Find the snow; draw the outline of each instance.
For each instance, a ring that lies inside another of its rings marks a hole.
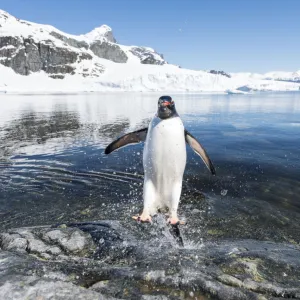
[[[180,68],[172,64],[152,65],[141,64],[137,56],[131,53],[135,46],[119,45],[128,57],[127,63],[117,63],[96,57],[89,49],[93,59],[76,62],[76,75],[65,75],[65,79],[52,79],[43,71],[24,76],[17,74],[11,69],[0,64],[0,93],[46,93],[61,92],[66,93],[112,91],[125,91],[144,92],[148,91],[207,92],[225,93],[231,91],[241,93],[242,88],[246,88],[248,92],[257,91],[298,91],[300,87],[300,72],[272,72],[264,74],[248,73],[231,73],[231,78],[218,74],[211,74],[205,71],[197,71]],[[0,21],[1,27],[0,36],[31,37],[36,41],[51,40],[58,47],[64,47],[79,52],[83,51],[68,45],[49,33],[55,32],[66,37],[91,44],[97,39],[110,41],[111,27],[104,25],[99,27],[86,34],[77,36],[65,33],[49,25],[43,25],[17,19],[4,11],[0,9]],[[143,47],[152,53],[158,60],[162,60],[151,47]],[[82,77],[83,73],[95,74],[95,76]],[[288,82],[299,80],[299,82]]]
[[[231,89],[225,91],[227,92],[225,93],[230,94],[248,94],[248,92],[245,92],[240,90],[234,89],[236,90],[229,90]]]
[[[234,78],[236,78],[253,79],[269,80],[284,81],[300,81],[300,69],[299,71],[293,72],[276,71],[270,72],[264,74],[250,73],[233,73],[229,74]]]
[[[66,75],[64,80],[50,78],[46,73],[42,72],[34,73],[28,76],[24,76],[17,74],[10,68],[0,65],[0,92],[17,93],[45,93],[62,92],[66,93],[112,91],[159,91],[163,92],[167,91],[190,92],[216,92],[223,93],[228,90],[235,90],[243,86],[247,86],[249,90],[258,91],[294,91],[299,90],[300,83],[293,83],[289,82],[251,79],[245,80],[244,77],[237,77],[233,79],[220,75],[215,75],[202,71],[195,71],[184,69],[171,65],[157,66],[153,65],[131,64],[118,64],[102,59],[96,60],[106,67],[106,71],[98,77],[92,78],[83,78],[80,74],[72,75]],[[93,61],[85,61],[86,65],[82,65],[83,69],[87,67],[91,68],[93,65]]]
[[[112,32],[112,30],[109,26],[105,25],[103,25],[101,26],[96,28],[90,32],[84,35],[80,35],[79,37],[82,37],[85,41],[89,41],[91,43],[94,41],[99,40],[103,40],[106,35],[110,32]]]

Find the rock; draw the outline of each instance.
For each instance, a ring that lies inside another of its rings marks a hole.
[[[210,69],[209,73],[218,75],[222,75],[226,77],[231,78],[231,75],[223,71],[211,70]]]
[[[52,66],[54,65],[48,65],[45,69],[46,72],[47,70],[47,73],[54,74],[74,74],[75,69],[76,68],[69,65],[65,65],[61,64],[63,65],[58,65]]]
[[[93,53],[97,56],[101,58],[107,59],[117,63],[126,63],[128,59],[127,55],[125,53],[121,48],[119,45],[105,41],[104,40],[102,41],[95,41],[95,42],[91,44],[90,48]]]
[[[70,38],[58,33],[58,32],[53,31],[49,34],[60,40],[73,47],[78,48],[83,48],[87,50],[89,47],[88,43],[87,43],[84,41],[79,41],[75,39]]]
[[[131,53],[139,58],[142,64],[147,64],[162,65],[166,64],[166,62],[163,58],[163,56],[159,54],[152,49],[151,48],[139,47],[132,47],[130,50]]]
[[[26,239],[21,237],[19,234],[13,234],[3,233],[1,234],[0,235],[0,248],[6,250],[10,250],[22,252],[26,252],[27,244],[28,243]]]
[[[66,48],[56,47],[51,40],[47,40],[40,42],[36,42],[31,38],[27,38],[23,39],[19,38],[4,37],[0,37],[0,55],[3,59],[0,60],[3,65],[10,67],[17,73],[23,75],[28,75],[33,72],[37,72],[42,70],[49,74],[75,74],[75,67],[71,65],[78,61],[89,60],[93,59],[91,55],[87,53],[79,53]]]
[[[50,75],[48,76],[54,79],[63,79],[66,77],[63,75]]]
[[[73,299],[91,300],[100,299],[98,300],[113,299],[104,296],[91,290],[86,289],[67,282],[63,282],[48,280],[40,280],[35,277],[25,277],[18,278],[18,277],[5,282],[1,287],[0,295],[1,299],[12,300],[21,300],[26,299],[45,300],[49,299],[62,300],[75,300]]]
[[[65,224],[51,228],[47,227],[37,227],[13,229],[1,234],[0,269],[0,299],[18,299],[19,295],[29,297],[38,296],[42,299],[82,299],[106,299],[101,297],[125,299],[180,299],[212,297],[218,299],[247,299],[296,298],[300,295],[299,281],[300,277],[300,247],[295,245],[255,240],[228,240],[208,241],[198,246],[190,246],[190,241],[183,241],[189,246],[181,247],[175,243],[172,234],[168,234],[170,227],[158,219],[152,224],[122,224],[116,221],[108,221]],[[180,230],[185,237],[184,226]]]
[[[92,60],[93,58],[90,53],[83,51],[75,51],[70,48],[65,47],[65,48],[56,46],[51,40],[47,40],[36,42],[31,38],[0,37],[0,63],[13,69],[17,73],[23,75],[28,75],[33,72],[44,71],[54,78],[63,78],[61,74],[70,74],[72,75],[76,73],[76,68],[75,63],[78,64],[87,60]],[[97,57],[108,59],[120,63],[125,63],[128,58],[124,51],[116,44],[104,41],[97,41],[90,46],[92,51]],[[52,35],[65,41],[69,45],[73,47],[87,49],[89,48],[88,43],[77,41],[52,32]],[[103,66],[99,69],[96,64],[91,74],[101,74],[104,70]],[[59,74],[61,76],[52,76]]]
[[[18,48],[15,54],[11,60],[11,66],[14,71],[22,75],[28,75],[29,73],[28,67],[26,64],[26,55],[25,48],[24,46],[20,46],[22,47]]]
[[[27,72],[37,72],[41,70],[43,65],[42,61],[40,57],[38,45],[34,43],[35,42],[31,39],[24,39],[25,48],[26,58],[25,60],[27,64]]]
[[[90,235],[76,228],[55,229],[43,228],[26,228],[22,229],[7,230],[9,231],[0,235],[0,243],[2,250],[12,250],[22,252],[27,252],[42,257],[52,258],[53,259],[60,254],[75,255],[81,257],[92,255],[96,249],[96,247]]]
[[[28,240],[27,252],[35,254],[41,254],[39,255],[45,254],[49,254],[43,256],[46,257],[50,259],[52,257],[49,255],[58,255],[62,252],[59,247],[55,246],[49,246],[47,245],[43,242],[39,240],[33,239],[29,239],[31,240]]]
[[[45,231],[42,231],[41,234],[42,239],[49,243],[54,243],[58,245],[68,254],[75,254],[80,256],[84,256],[88,254],[91,254],[94,249],[95,251],[95,246],[90,235],[85,233],[80,230],[76,229],[66,228],[68,229],[61,229]]]
[[[57,47],[52,44],[52,42],[45,41],[44,43],[40,43],[39,45],[40,49],[40,54],[43,61],[43,69],[46,70],[49,65],[53,65],[53,66],[57,65],[72,64],[76,62],[78,58],[79,54],[78,52],[72,51],[70,49]]]

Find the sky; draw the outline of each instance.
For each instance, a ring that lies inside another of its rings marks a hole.
[[[185,68],[200,70],[223,70],[229,72],[253,72],[264,73],[270,71],[295,71],[300,70],[299,52],[300,48],[300,0],[150,0],[55,0],[0,0],[0,8],[21,19],[44,24],[50,24],[65,32],[73,34],[84,34],[103,24],[109,25],[113,30],[114,35],[119,44],[145,46],[154,48],[157,52],[162,53],[167,61]]]

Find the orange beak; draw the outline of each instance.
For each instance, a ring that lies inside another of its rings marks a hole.
[[[162,106],[167,106],[171,104],[171,102],[164,102],[163,101]]]

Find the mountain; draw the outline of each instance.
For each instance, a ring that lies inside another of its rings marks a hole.
[[[84,35],[76,36],[67,34],[58,30],[52,26],[46,25],[42,25],[17,19],[6,12],[0,10],[0,24],[1,28],[0,35],[0,63],[11,68],[17,73],[23,75],[28,75],[36,72],[43,71],[53,78],[64,78],[65,74],[79,74],[85,77],[96,77],[103,73],[105,68],[97,58],[103,58],[118,63],[126,63],[129,59],[137,58],[143,64],[154,64],[161,65],[166,63],[162,57],[151,48],[137,47],[126,47],[117,44],[110,27],[106,25],[99,27]]]
[[[227,90],[237,90],[246,86],[248,90],[299,90],[299,74],[292,77],[288,74],[280,75],[276,78],[275,74],[253,76],[246,73],[230,74],[220,71],[196,71],[184,69],[167,63],[163,56],[150,47],[128,46],[118,44],[110,27],[104,24],[88,33],[78,36],[65,33],[49,25],[44,25],[18,19],[4,11],[0,9],[0,92],[72,92],[95,91],[174,91],[223,92]]]

